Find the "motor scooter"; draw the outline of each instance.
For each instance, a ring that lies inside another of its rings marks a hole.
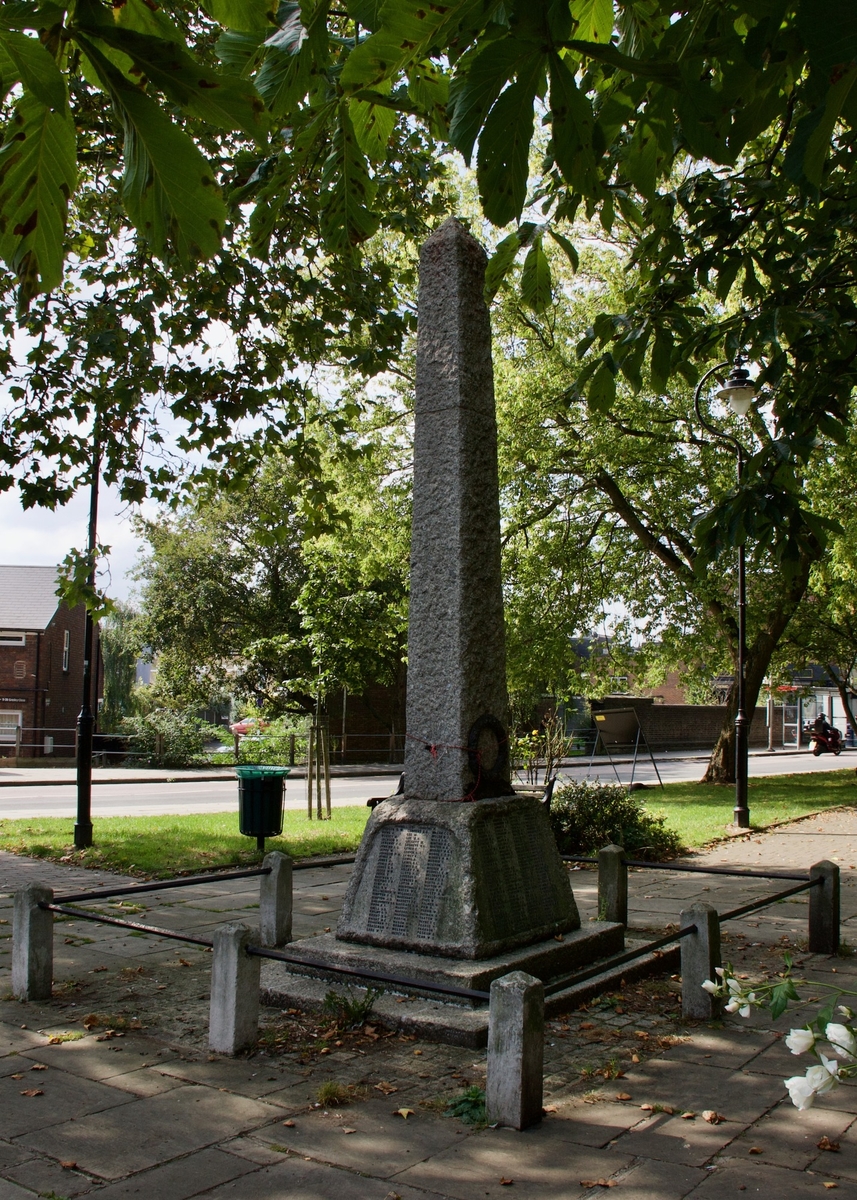
[[[825,752],[830,752],[837,756],[842,752],[842,738],[839,730],[829,725],[825,732],[818,731],[811,725],[804,730],[809,738],[813,755],[818,756]]]

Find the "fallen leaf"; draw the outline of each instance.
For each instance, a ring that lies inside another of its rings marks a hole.
[[[103,966],[98,966],[92,969],[91,973],[97,973],[104,972],[108,970],[107,966],[101,965]]]
[[[582,1030],[589,1030],[595,1028],[594,1024],[591,1022],[582,1022],[579,1027]]]
[[[675,1111],[674,1107],[666,1104],[661,1106],[661,1111],[668,1115],[674,1115]]]
[[[295,1121],[292,1119],[287,1119],[281,1123],[286,1127],[292,1128],[295,1127]]]
[[[180,957],[178,961],[181,966],[185,967],[189,967],[192,965],[190,961]]]
[[[725,1121],[725,1117],[714,1110],[703,1110],[702,1115],[703,1119],[712,1124],[719,1124]]]
[[[691,1120],[695,1119],[697,1114],[692,1111],[687,1111],[681,1114],[682,1119],[687,1120]]]
[[[635,1053],[631,1055],[631,1061],[636,1064],[637,1064],[641,1061],[640,1060],[639,1056]]]
[[[36,1071],[44,1071],[48,1069],[47,1065],[39,1063],[32,1066],[29,1070]]]
[[[62,1161],[61,1159],[60,1164],[61,1168],[67,1170],[71,1170],[76,1169],[77,1165],[76,1161],[72,1160]]]
[[[751,1155],[759,1155],[763,1153],[762,1148],[754,1146],[750,1147],[748,1153]]]
[[[617,1186],[616,1180],[609,1180],[602,1178],[595,1180],[580,1180],[580,1186],[585,1187],[601,1187],[612,1188]]]
[[[403,1107],[395,1110],[394,1115],[400,1115],[403,1119],[407,1120],[410,1115],[413,1115],[415,1110]]]
[[[621,1092],[616,1095],[616,1099],[619,1101],[629,1101],[633,1098],[629,1094],[625,1092]]]
[[[542,1111],[546,1114],[551,1113],[557,1113],[558,1109],[557,1105],[553,1104],[548,1105],[544,1106]]]
[[[43,1090],[39,1089],[26,1089],[20,1092],[21,1095],[29,1097],[33,1097],[40,1096],[44,1094]]]
[[[352,1134],[356,1132],[355,1128],[346,1127],[342,1129],[342,1132],[347,1135],[348,1134]]]
[[[19,1080],[23,1078],[23,1073],[16,1073],[11,1075],[11,1079]]]
[[[834,1189],[838,1187],[838,1185],[836,1182],[828,1181],[823,1183],[823,1186],[827,1189]]]
[[[559,935],[554,935],[554,940],[558,941],[559,942],[563,942],[565,937],[561,934],[557,934]]]
[[[500,1185],[511,1185],[515,1182],[511,1178],[501,1177],[499,1181]]]
[[[414,1056],[420,1056],[423,1054],[422,1050],[417,1049],[413,1051]]]
[[[374,1087],[386,1096],[394,1093],[398,1091],[398,1088],[390,1082],[381,1080]]]
[[[838,1152],[840,1149],[840,1143],[831,1141],[827,1135],[823,1135],[819,1142],[817,1144],[817,1148],[823,1151],[831,1151]]]
[[[643,1111],[653,1111],[653,1104],[642,1104],[639,1108]]]

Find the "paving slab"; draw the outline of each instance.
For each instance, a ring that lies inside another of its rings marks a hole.
[[[91,1192],[93,1181],[87,1176],[73,1168],[63,1168],[60,1164],[44,1159],[32,1159],[18,1166],[4,1171],[4,1176],[12,1182],[27,1188],[41,1196],[71,1198]]]
[[[812,1107],[798,1114],[790,1101],[783,1101],[735,1140],[729,1148],[729,1157],[752,1158],[801,1171],[818,1160],[817,1166],[819,1170],[834,1169],[841,1160],[836,1153],[819,1149],[818,1144],[824,1137],[836,1144],[855,1123],[855,1114],[832,1108]],[[833,1103],[843,1094],[841,1088],[829,1097]]]
[[[419,1161],[429,1158],[468,1135],[459,1122],[435,1117],[417,1109],[408,1119],[396,1114],[397,1104],[392,1096],[386,1100],[371,1100],[361,1104],[327,1112],[320,1110],[295,1119],[295,1127],[275,1126],[256,1132],[258,1140],[285,1146],[292,1152],[354,1170],[363,1171],[382,1178],[390,1177]]]
[[[727,1160],[710,1173],[697,1187],[687,1194],[690,1200],[737,1200],[739,1192],[742,1198],[759,1197],[766,1200],[818,1200],[827,1193],[823,1186],[824,1181],[834,1181],[833,1175],[794,1171],[762,1163]]]
[[[678,1110],[704,1111],[710,1108],[726,1115],[732,1120],[747,1124],[756,1120],[782,1098],[785,1090],[781,1080],[763,1075],[755,1075],[713,1066],[696,1066],[690,1071],[687,1064],[665,1057],[650,1060],[631,1071],[621,1080],[622,1089],[637,1105],[644,1103],[669,1105]]]
[[[448,1193],[416,1189],[397,1183],[392,1193],[388,1182],[354,1173],[328,1165],[289,1155],[283,1162],[262,1168],[254,1173],[202,1193],[206,1200],[282,1200],[286,1197],[290,1200],[390,1200],[394,1196],[399,1200],[430,1200],[434,1197],[447,1197]]]
[[[615,1147],[618,1152],[660,1161],[702,1167],[734,1140],[747,1126],[728,1119],[715,1125],[708,1122],[699,1115],[692,1119],[685,1119],[679,1114],[658,1113],[650,1115],[616,1140]]]
[[[512,1195],[530,1200],[567,1200],[590,1192],[592,1181],[612,1177],[631,1166],[632,1160],[628,1155],[576,1145],[563,1138],[556,1122],[522,1132],[504,1129],[488,1130],[472,1135],[441,1153],[390,1178],[397,1192],[401,1183],[443,1192],[459,1200],[472,1200],[476,1196],[500,1197]],[[502,1178],[513,1180],[514,1194],[510,1185],[501,1183]]]
[[[75,1160],[83,1171],[111,1180],[157,1165],[212,1145],[243,1130],[253,1129],[270,1122],[279,1112],[261,1102],[189,1084],[156,1096],[138,1099],[114,1089],[119,1107],[91,1116],[83,1116],[29,1135],[22,1140],[25,1145],[59,1160]]]
[[[637,1200],[663,1200],[668,1197],[672,1200],[681,1200],[692,1193],[693,1189],[708,1177],[709,1171],[670,1162],[641,1160],[625,1171],[616,1174],[617,1186],[622,1190],[616,1193]],[[593,1197],[610,1195],[599,1187],[592,1193]]]
[[[274,1062],[266,1065],[256,1059],[251,1063],[242,1060],[234,1061],[221,1056],[211,1061],[175,1061],[166,1063],[159,1067],[161,1073],[189,1082],[205,1084],[254,1098],[266,1096],[302,1082],[294,1071],[284,1071],[280,1065]]]
[[[138,1200],[141,1196],[148,1200],[187,1200],[223,1183],[239,1178],[256,1169],[254,1165],[221,1150],[212,1148],[193,1153],[177,1161],[136,1174],[125,1180],[98,1188],[91,1194],[99,1200]]]
[[[85,1114],[104,1113],[108,1109],[122,1107],[130,1103],[134,1097],[104,1085],[57,1070],[50,1070],[35,1076],[29,1072],[19,1081],[10,1076],[0,1080],[0,1127],[7,1138],[15,1138],[41,1130],[45,1130],[71,1114],[81,1117]],[[26,1096],[21,1093],[29,1089],[39,1090],[42,1094],[34,1096]],[[65,1159],[74,1158],[74,1154],[62,1154]]]
[[[33,1200],[33,1192],[7,1180],[0,1178],[0,1200]]]

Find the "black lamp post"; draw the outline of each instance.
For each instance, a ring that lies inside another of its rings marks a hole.
[[[735,724],[735,790],[734,825],[740,828],[749,828],[748,785],[749,724],[746,708],[745,669],[746,647],[746,592],[745,545],[743,539],[738,546],[738,691]],[[740,441],[731,435],[714,427],[702,414],[700,403],[703,386],[710,377],[725,367],[732,365],[732,374],[716,395],[728,404],[737,416],[746,416],[756,395],[755,387],[740,359],[736,359],[734,366],[727,361],[717,365],[704,374],[696,388],[694,399],[695,411],[702,427],[736,454],[738,488],[742,481],[744,462],[744,449]]]
[[[74,830],[74,846],[79,849],[87,848],[93,845],[93,829],[91,815],[92,759],[95,718],[92,706],[92,691],[94,636],[94,624],[91,609],[87,607],[85,615],[82,704],[77,723],[77,759],[76,768],[77,790],[77,812]],[[95,563],[97,532],[97,514],[100,462],[100,447],[97,438],[93,449],[88,536],[88,548],[90,567],[88,582],[92,589],[95,585]]]

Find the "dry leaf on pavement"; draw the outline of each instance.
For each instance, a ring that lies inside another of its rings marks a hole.
[[[403,1107],[398,1109],[394,1111],[394,1115],[400,1115],[403,1119],[407,1120],[410,1115],[413,1115],[415,1110],[408,1108]]]
[[[501,1177],[499,1181],[501,1185],[511,1185],[515,1182],[511,1178]]]
[[[612,1188],[618,1186],[616,1181],[602,1178],[595,1180],[580,1180],[580,1186],[585,1187],[601,1187]]]
[[[712,1124],[719,1124],[726,1120],[726,1118],[715,1110],[703,1110],[702,1115],[703,1119]]]
[[[823,1135],[819,1142],[817,1144],[817,1148],[824,1151],[840,1151],[840,1143],[831,1141],[827,1135]]]
[[[77,1165],[76,1160],[61,1160],[60,1163],[61,1168],[65,1170],[71,1170],[76,1169]]]
[[[616,1100],[621,1101],[629,1101],[633,1098],[629,1094],[625,1092],[621,1092],[616,1095]]]
[[[389,1082],[381,1080],[373,1087],[386,1096],[394,1093],[398,1091],[398,1087]]]
[[[44,1093],[42,1089],[25,1089],[19,1093],[23,1096],[31,1097],[42,1096]]]

